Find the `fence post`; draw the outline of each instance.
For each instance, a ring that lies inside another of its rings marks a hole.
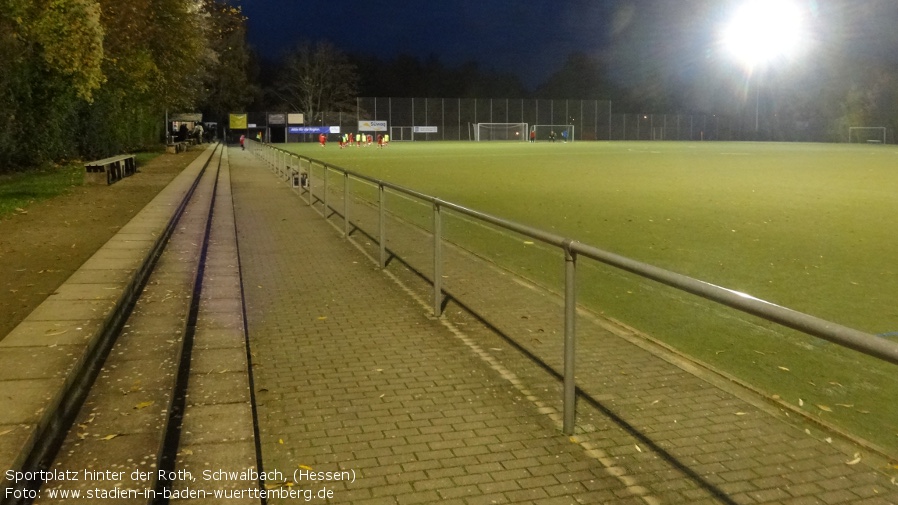
[[[573,435],[575,427],[576,397],[575,363],[576,355],[575,351],[576,335],[576,255],[571,249],[571,241],[566,239],[564,248],[565,252],[565,279],[564,342],[564,372],[563,395],[563,434],[568,435]]]
[[[386,268],[385,226],[385,190],[384,186],[381,182],[378,186],[379,198],[379,250],[380,266],[382,269]]]
[[[442,292],[441,286],[442,272],[441,235],[441,210],[439,202],[436,198],[433,202],[433,231],[434,241],[433,260],[434,264],[433,273],[433,313],[434,317],[439,318],[441,314]]]
[[[307,173],[306,180],[306,187],[301,189],[301,195],[303,190],[307,193],[308,198],[307,202],[311,207],[312,197],[312,190],[311,179],[311,166]],[[301,176],[303,172],[303,157],[296,155],[297,170]]]
[[[344,203],[343,207],[344,223],[344,237],[348,239],[349,233],[349,186],[350,180],[348,172],[344,172],[344,193],[343,197]]]
[[[324,173],[323,178],[324,178],[323,185],[323,215],[326,220],[328,219],[328,168],[326,164],[322,164]]]

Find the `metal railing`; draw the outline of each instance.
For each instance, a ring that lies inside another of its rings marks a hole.
[[[343,179],[343,233],[348,237],[350,230],[349,188],[352,178],[378,187],[378,208],[379,222],[376,240],[379,244],[379,262],[382,269],[387,263],[385,216],[386,212],[385,189],[391,190],[430,205],[432,209],[433,260],[432,297],[432,308],[435,318],[441,315],[443,298],[442,277],[442,211],[447,209],[457,213],[533,239],[563,251],[565,260],[564,309],[563,433],[573,435],[575,424],[576,383],[575,378],[577,264],[579,257],[584,257],[740,311],[894,364],[898,365],[898,343],[765,301],[744,293],[719,286],[599,249],[565,237],[468,208],[395,184],[266,145],[250,142],[251,149],[270,164],[273,169],[283,177],[291,178],[303,171],[309,177],[307,202],[311,206],[315,201],[311,181],[313,163],[323,168],[322,194],[318,199],[323,205],[326,218],[330,209],[339,212],[328,203],[328,172],[337,172]]]

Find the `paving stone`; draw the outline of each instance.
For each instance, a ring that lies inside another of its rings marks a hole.
[[[571,452],[588,465],[598,465],[545,422],[536,410],[517,402],[504,379],[476,356],[440,323],[431,319],[365,260],[285,186],[260,169],[254,159],[242,166],[232,156],[232,179],[246,298],[247,318],[257,390],[266,390],[258,405],[263,459],[266,466],[289,467],[301,462],[314,468],[333,469],[335,453],[343,452],[339,465],[354,467],[363,477],[346,489],[370,488],[372,499],[391,497],[386,503],[416,503],[500,495],[477,484],[493,482],[496,473],[525,498],[547,493],[525,490],[525,480],[534,478],[524,469],[506,469],[500,460],[480,461],[476,457],[490,454],[510,431],[505,423],[486,424],[490,421],[532,419],[513,428],[524,459],[531,459],[528,447],[543,455],[553,452]],[[313,419],[305,428],[287,437],[284,428]],[[611,477],[604,482],[610,489],[625,486]],[[288,251],[291,255],[274,255],[272,251]],[[349,433],[336,428],[353,428]]]

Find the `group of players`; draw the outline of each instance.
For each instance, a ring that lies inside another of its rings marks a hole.
[[[354,135],[350,133],[339,135],[338,141],[340,148],[351,146],[361,147],[362,146],[370,146],[374,141],[374,137],[370,134],[364,134],[358,133]],[[383,134],[378,134],[376,141],[379,149],[387,146],[389,142],[389,135]],[[327,142],[327,136],[324,132],[319,135],[319,143],[322,148],[326,146]]]

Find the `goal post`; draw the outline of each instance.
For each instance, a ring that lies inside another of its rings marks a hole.
[[[414,140],[413,135],[413,126],[390,126],[390,141],[410,141]]]
[[[534,125],[533,130],[535,133],[535,141],[539,142],[544,141],[552,141],[552,134],[554,131],[554,140],[560,142],[573,142],[574,138],[575,129],[574,125]]]
[[[849,127],[849,143],[876,143],[887,144],[887,127],[870,127],[856,126],[854,127]]]
[[[474,141],[526,141],[528,138],[528,127],[527,123],[474,123]]]

